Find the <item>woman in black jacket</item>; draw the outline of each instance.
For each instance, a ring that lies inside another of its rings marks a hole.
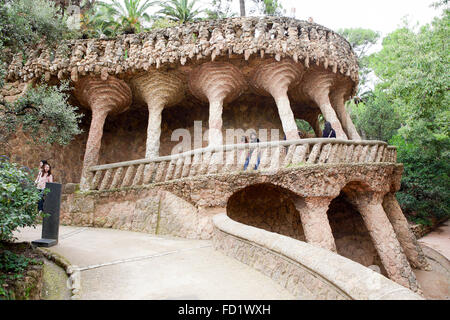
[[[334,129],[332,128],[331,123],[327,121],[326,123],[325,121],[325,126],[323,132],[323,138],[336,138],[336,133]]]

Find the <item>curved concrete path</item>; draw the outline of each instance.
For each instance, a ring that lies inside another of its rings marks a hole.
[[[433,271],[414,270],[416,276],[424,292],[424,294],[427,299],[438,300],[450,300],[450,222],[448,219],[432,232],[418,240],[422,247],[432,267]]]
[[[295,299],[289,292],[269,278],[244,264],[213,249],[211,240],[190,240],[179,238],[108,229],[61,226],[59,232],[59,244],[49,249],[63,256],[81,269],[81,299],[166,299],[175,300],[180,299],[193,300],[212,299],[237,300],[246,299],[250,300]],[[41,225],[35,229],[29,228],[20,229],[15,235],[19,241],[32,241],[41,238]]]
[[[424,244],[434,249],[450,260],[450,220],[447,221],[438,226],[435,230],[423,237],[419,239],[419,243]]]

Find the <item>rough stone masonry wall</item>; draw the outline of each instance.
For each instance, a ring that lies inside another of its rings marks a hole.
[[[368,186],[377,190],[389,188],[392,182],[398,178],[395,172],[402,169],[402,166],[387,164],[369,166],[351,165],[330,166],[326,167],[318,166],[300,167],[281,170],[275,174],[264,175],[260,173],[248,174],[233,173],[227,174],[218,174],[181,179],[171,182],[159,183],[138,187],[130,187],[118,190],[104,191],[94,191],[87,193],[79,193],[72,190],[63,195],[61,211],[61,223],[70,225],[104,227],[152,233],[156,232],[158,212],[160,217],[159,226],[164,233],[184,237],[189,234],[196,238],[210,238],[212,234],[212,225],[211,216],[216,213],[226,211],[228,199],[249,185],[271,184],[283,190],[291,190],[305,197],[317,195],[339,195],[340,189],[353,179],[367,179]],[[301,238],[301,232],[290,233],[284,227],[273,230],[279,232],[287,232],[288,235]],[[299,219],[288,215],[293,213],[292,206],[286,213],[286,220],[295,219],[300,228]],[[328,181],[329,189],[320,183],[324,180]],[[235,211],[241,208],[238,202],[236,207],[230,202]],[[157,203],[161,203],[159,211]]]
[[[88,195],[76,193],[63,193],[60,220],[63,225],[85,226],[107,228],[156,234],[162,234],[194,239],[210,239],[212,234],[212,225],[211,218],[215,210],[199,210],[191,204],[169,192],[156,188],[149,189],[115,191],[100,193],[93,193]]]
[[[235,221],[251,226],[290,237],[302,241],[306,241],[300,215],[289,196],[289,192],[275,186],[262,184],[249,187],[233,195],[228,202],[227,209],[227,215]],[[340,196],[331,202],[328,212],[328,218],[333,234],[338,254],[366,266],[376,265],[386,274],[380,259],[362,219],[359,213],[347,202]]]
[[[380,269],[383,275],[387,275],[382,263],[360,213],[340,195],[331,202],[327,215],[333,234],[336,244],[337,253],[362,265],[368,267],[372,265],[377,265]]]
[[[302,61],[305,66],[317,64],[351,78],[354,83],[353,91],[357,90],[358,70],[357,59],[348,42],[336,33],[320,25],[283,17],[256,17],[252,18],[234,18],[196,22],[140,34],[120,36],[114,39],[95,39],[66,41],[55,50],[41,46],[29,51],[29,56],[24,65],[22,54],[16,55],[8,70],[7,81],[21,80],[25,82],[43,76],[48,81],[52,76],[62,80],[69,77],[76,82],[79,76],[90,74],[97,75],[106,80],[108,74],[121,75],[148,70],[154,66],[158,68],[164,64],[184,63],[208,57],[214,61],[216,57],[227,55],[243,55],[246,61],[252,55],[273,55],[278,62],[284,57],[292,58],[295,62]]]

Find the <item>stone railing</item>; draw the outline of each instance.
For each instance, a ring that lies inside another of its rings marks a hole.
[[[396,163],[396,148],[388,146],[385,142],[375,141],[357,141],[333,139],[309,139],[290,141],[264,142],[260,143],[228,145],[198,149],[182,153],[150,159],[144,159],[94,166],[90,168],[90,176],[87,182],[88,186],[81,186],[83,190],[107,190],[158,183],[189,177],[211,174],[230,173],[235,172],[276,171],[280,169],[304,165],[350,163]],[[243,167],[248,162],[245,171]]]
[[[231,219],[223,212],[213,217],[214,228],[213,239],[214,248],[244,263],[268,276],[285,288],[299,299],[338,300],[424,300],[421,296],[381,275],[353,261],[332,252],[292,238],[243,224]]]

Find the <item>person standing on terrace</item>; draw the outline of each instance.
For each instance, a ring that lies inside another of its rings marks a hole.
[[[327,121],[326,123],[325,121],[325,126],[323,132],[323,138],[336,138],[336,133],[334,129],[332,128],[331,123]]]

